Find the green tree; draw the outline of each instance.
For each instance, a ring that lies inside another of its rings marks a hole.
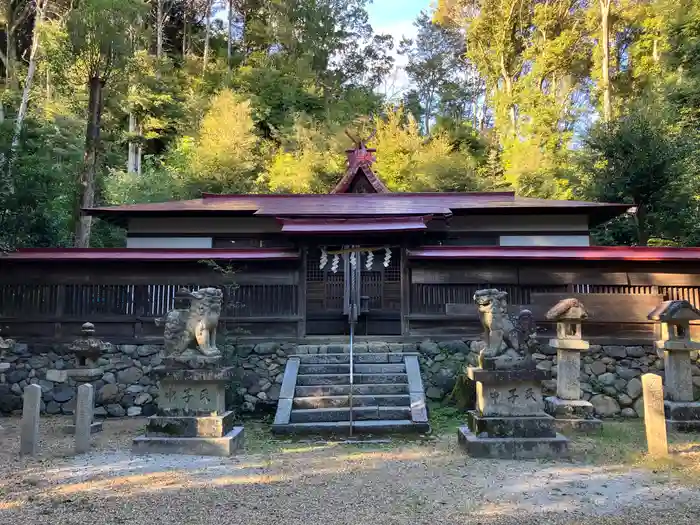
[[[376,119],[376,137],[372,142],[379,152],[373,169],[392,191],[466,191],[478,189],[478,184],[474,173],[476,162],[469,153],[462,150],[455,150],[447,133],[437,133],[427,139],[421,134],[419,125],[413,116],[405,113],[403,106],[386,109],[385,116]]]
[[[658,117],[651,116],[654,112],[637,107],[633,112],[607,124],[596,125],[584,139],[584,148],[580,159],[581,177],[580,191],[582,196],[602,201],[628,203],[636,209],[634,216],[634,242],[640,245],[647,245],[652,238],[682,241],[690,233],[678,219],[680,210],[697,210],[697,202],[688,191],[688,181],[680,170],[683,156],[683,144],[679,138],[668,133],[668,129]]]
[[[84,164],[78,184],[79,192],[74,213],[75,247],[86,247],[90,244],[91,217],[82,214],[80,209],[94,206],[96,189],[96,176],[98,168],[101,137],[102,115],[104,107],[104,89],[107,82],[125,66],[133,53],[134,33],[140,31],[138,24],[145,12],[146,4],[139,0],[84,0],[70,14],[64,27],[61,20],[53,22],[57,26],[52,33],[55,38],[52,45],[57,73],[71,76],[74,82],[81,78],[87,84],[88,96],[84,154]]]
[[[295,125],[294,133],[284,137],[281,144],[273,154],[258,182],[264,189],[274,192],[313,193],[328,193],[337,182],[344,171],[346,162],[342,145],[329,130],[315,125],[307,119],[300,118]]]
[[[441,95],[448,85],[454,90],[454,82],[465,65],[462,59],[464,52],[463,44],[464,38],[453,26],[434,23],[426,12],[422,11],[414,23],[418,33],[415,40],[405,39],[400,43],[399,52],[407,57],[408,63],[405,68],[407,74],[415,86],[415,92],[422,107],[423,121],[423,129],[426,135],[430,134],[431,124],[439,105]]]

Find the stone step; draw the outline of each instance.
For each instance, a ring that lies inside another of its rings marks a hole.
[[[301,386],[339,385],[346,384],[350,381],[349,380],[348,374],[299,374],[297,377],[296,385]]]
[[[415,354],[393,353],[362,353],[355,354],[353,360],[355,364],[403,363],[405,355],[413,355]],[[303,354],[290,357],[298,357],[302,365],[311,364],[342,364],[349,363],[349,353],[341,353],[339,354]]]
[[[347,382],[347,376],[345,376],[346,380],[346,384],[332,385],[298,386],[295,389],[295,397],[341,396],[350,394],[350,386]],[[409,394],[408,383],[390,383],[388,384],[357,384],[353,385],[353,393],[356,395],[384,395],[405,394]]]
[[[409,419],[401,420],[378,420],[352,421],[353,434],[371,435],[376,434],[407,433],[420,433],[429,431],[430,427],[427,423],[414,423]],[[273,425],[272,432],[276,434],[310,434],[335,435],[342,437],[347,437],[349,433],[350,421],[336,421],[332,422],[292,423],[284,425]]]
[[[349,380],[348,374],[299,374],[297,377],[297,385],[302,386],[333,385],[338,385],[347,384]],[[354,382],[357,384],[375,384],[398,383],[407,383],[407,377],[406,373],[382,374],[368,373],[370,374],[354,374]]]
[[[293,409],[291,412],[290,423],[323,422],[350,421],[350,408],[316,408],[314,409]],[[352,412],[352,418],[357,421],[366,420],[393,420],[410,419],[410,407],[382,407],[375,406],[371,407],[353,407]]]
[[[355,363],[353,368],[354,374],[384,374],[405,373],[405,365],[401,363],[382,364],[384,363],[371,364]],[[301,364],[299,368],[299,374],[349,374],[351,365],[347,364]]]
[[[353,346],[353,353],[357,354],[364,353],[401,353],[405,350],[415,352],[416,347],[413,345],[406,345],[399,343],[365,342],[356,342]],[[300,345],[297,349],[298,354],[302,355],[306,354],[313,355],[350,353],[350,344],[329,344],[327,345]]]
[[[301,364],[299,367],[299,375],[317,374],[325,375],[334,374],[349,374],[350,370],[350,365],[349,364]]]
[[[349,407],[349,395],[342,395],[340,396],[328,396],[296,397],[293,401],[293,408],[305,409],[322,408],[328,408]],[[410,396],[406,394],[395,394],[391,395],[353,395],[353,406],[361,407],[364,406],[410,406]]]

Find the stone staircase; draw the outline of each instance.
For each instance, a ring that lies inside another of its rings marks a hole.
[[[350,429],[350,360],[349,351],[347,346],[335,348],[336,353],[292,355],[287,361],[276,414],[272,429],[274,434],[333,434],[348,436]],[[354,383],[352,389],[352,434],[377,434],[397,432],[428,432],[429,428],[423,388],[417,354],[399,353],[370,353],[366,351],[354,353]]]

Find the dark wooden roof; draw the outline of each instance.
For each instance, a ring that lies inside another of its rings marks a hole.
[[[700,261],[700,248],[602,247],[544,247],[422,246],[408,251],[408,256],[413,259],[471,260],[536,260],[623,261],[655,262],[672,261]],[[267,248],[238,250],[224,249],[139,249],[129,248],[109,249],[38,248],[34,249],[22,249],[0,256],[0,261],[143,261],[197,261],[209,259],[220,260],[260,261],[271,260],[293,260],[301,257],[297,250]]]
[[[16,260],[77,261],[186,261],[215,260],[297,260],[300,256],[299,251],[267,248],[238,250],[222,249],[141,249],[129,248],[107,249],[92,248],[86,249],[64,248],[38,248],[36,249],[22,249],[2,255],[0,259]]]
[[[375,233],[422,231],[427,229],[426,223],[430,220],[431,216],[411,216],[409,217],[392,217],[337,219],[311,219],[307,218],[299,219],[283,218],[278,220],[282,225],[282,233],[307,234]]]
[[[91,208],[83,211],[89,214],[124,224],[128,217],[161,216],[196,216],[247,215],[281,217],[355,217],[424,215],[443,216],[466,214],[550,213],[565,214],[584,214],[589,216],[591,225],[601,223],[625,212],[630,205],[577,201],[551,200],[515,196],[514,192],[492,192],[488,193],[403,193],[345,194],[268,194],[222,195],[206,194],[200,199]]]
[[[492,259],[515,260],[553,260],[630,261],[700,261],[700,248],[689,248],[600,246],[582,247],[561,247],[557,246],[535,247],[505,247],[501,246],[485,247],[451,246],[423,246],[408,251],[408,257],[415,259],[465,260],[470,259],[483,260]]]

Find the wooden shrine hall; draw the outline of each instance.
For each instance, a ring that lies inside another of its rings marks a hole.
[[[83,212],[126,228],[128,241],[122,249],[23,249],[0,258],[0,323],[4,335],[22,340],[60,341],[75,337],[86,320],[99,324],[100,336],[115,343],[157,340],[163,334],[152,321],[172,308],[175,291],[180,287],[220,286],[226,293],[220,326],[245,338],[297,340],[347,335],[349,328],[345,313],[350,269],[356,269],[364,308],[356,330],[357,335],[406,338],[474,336],[481,331],[472,294],[483,287],[507,290],[511,312],[530,308],[546,336],[549,329],[543,314],[562,297],[582,297],[591,315],[586,330],[591,341],[651,340],[652,326],[645,316],[664,299],[686,299],[700,308],[700,248],[591,247],[590,229],[628,211],[629,205],[525,198],[510,192],[478,193],[391,193],[373,171],[374,151],[361,144],[348,151],[348,169],[330,194],[289,194],[205,195],[192,200],[91,208]]]

